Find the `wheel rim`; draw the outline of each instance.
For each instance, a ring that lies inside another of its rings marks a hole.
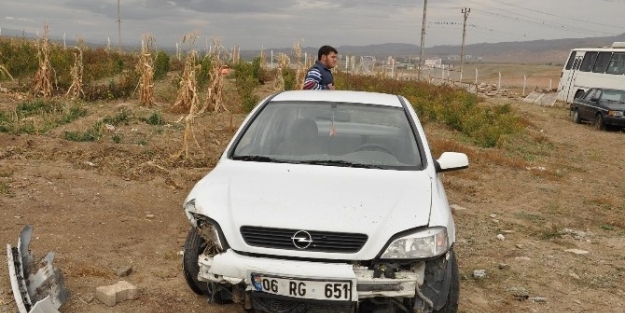
[[[603,120],[601,115],[597,115],[597,116],[595,120],[595,128],[599,130],[603,129]]]

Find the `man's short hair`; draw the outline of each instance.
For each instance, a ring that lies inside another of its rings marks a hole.
[[[323,55],[328,55],[332,52],[334,52],[336,54],[338,54],[338,52],[334,47],[326,45],[323,45],[318,51],[318,60],[322,60],[321,59]]]

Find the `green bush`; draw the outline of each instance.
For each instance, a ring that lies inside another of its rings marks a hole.
[[[154,62],[154,78],[155,80],[159,80],[165,78],[167,73],[169,70],[170,63],[170,59],[168,54],[162,51],[160,51],[156,53],[156,54]]]
[[[165,123],[164,119],[156,112],[155,112],[147,118],[142,118],[141,120],[150,125],[164,125]]]
[[[287,90],[293,90],[297,87],[295,86],[296,78],[296,71],[290,68],[285,68],[287,69],[282,69],[282,75],[284,82],[284,89]]]
[[[199,63],[200,70],[196,72],[196,79],[198,87],[202,88],[206,87],[210,80],[211,60],[210,56],[205,56]]]
[[[64,131],[64,138],[69,141],[84,142],[92,142],[100,140],[103,134],[103,130],[102,129],[103,125],[101,121],[98,121],[90,128],[83,132],[79,131]]]
[[[79,104],[73,104],[69,105],[56,101],[47,101],[38,99],[31,101],[26,101],[18,104],[14,111],[0,111],[0,132],[4,132],[18,134],[22,133],[33,134],[42,134],[61,125],[67,124],[79,118],[87,115],[87,110]]]
[[[258,83],[258,78],[254,78],[254,65],[250,63],[242,61],[235,65],[235,82],[236,88],[238,93],[241,98],[241,107],[244,112],[249,112],[252,110],[259,100],[258,96],[254,95],[254,90]]]

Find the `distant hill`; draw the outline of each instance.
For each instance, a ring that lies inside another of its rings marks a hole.
[[[563,64],[571,48],[610,46],[614,42],[625,42],[625,33],[617,36],[605,37],[571,38],[564,39],[487,43],[473,44],[465,46],[465,54],[472,57],[465,60],[468,62],[511,63]],[[402,43],[385,43],[362,46],[336,46],[339,53],[345,55],[374,56],[380,61],[390,56],[397,57],[417,57],[420,53],[419,45]],[[426,58],[440,57],[445,60],[449,57],[460,56],[461,45],[442,45],[426,48],[424,52]],[[37,38],[36,34],[10,29],[2,28],[2,37],[14,37]],[[241,50],[241,57],[245,59],[251,59],[261,54],[259,50]],[[281,53],[292,54],[292,48],[269,48],[264,50],[268,57],[272,49],[275,54]],[[302,53],[307,53],[309,57],[316,58],[318,47],[302,47]],[[124,46],[124,50],[137,50],[139,46]],[[65,43],[69,46],[74,46],[77,41],[68,39]],[[49,36],[51,40],[62,42],[62,37]],[[91,43],[92,47],[106,46],[106,43]],[[173,53],[176,48],[162,47],[168,52]],[[115,42],[111,42],[111,46],[115,46]]]
[[[607,37],[572,38],[564,39],[528,41],[472,44],[465,46],[465,54],[473,57],[466,62],[475,62],[479,58],[484,62],[518,63],[563,64],[571,48],[611,46],[613,42],[625,41],[625,33],[617,36]],[[338,46],[337,50],[341,54],[367,56],[374,56],[379,59],[383,59],[389,56],[400,57],[412,57],[420,55],[420,49],[418,45],[401,43],[387,43],[383,44],[360,46]],[[424,53],[426,58],[439,57],[444,59],[448,56],[460,56],[461,45],[442,45],[426,48]],[[247,50],[241,52],[242,57],[254,57],[260,54],[260,50]],[[290,48],[278,48],[276,49],[265,49],[266,54],[271,50],[276,54],[281,52],[288,54],[292,53]],[[306,47],[302,50],[315,58],[318,48]]]

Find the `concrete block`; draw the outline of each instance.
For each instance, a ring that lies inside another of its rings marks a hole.
[[[104,286],[97,287],[95,297],[102,302],[108,306],[114,306],[118,303],[125,300],[129,300],[136,299],[138,295],[137,287],[125,281],[121,281],[114,285]]]

